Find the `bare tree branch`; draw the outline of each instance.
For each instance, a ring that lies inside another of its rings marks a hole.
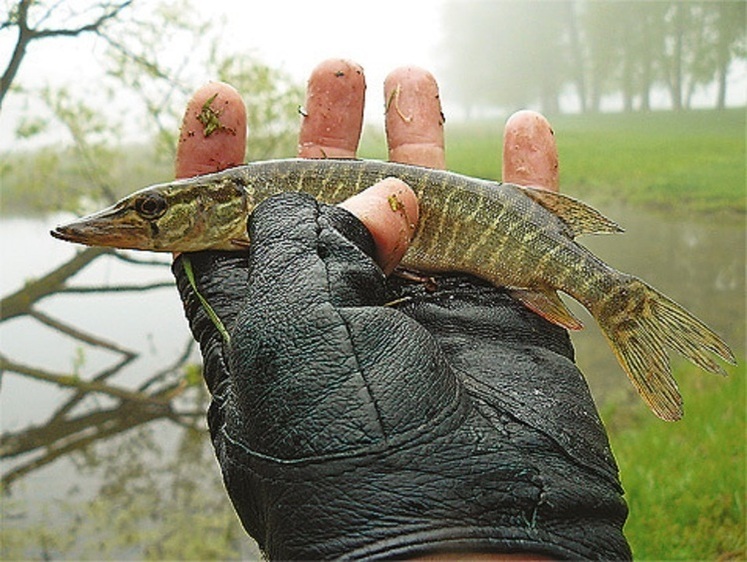
[[[65,0],[59,0],[52,4],[47,10],[38,20],[36,23],[38,27],[45,22],[51,17],[54,12]]]
[[[17,73],[29,45],[32,41],[52,37],[74,37],[86,33],[96,33],[103,38],[102,28],[107,22],[119,16],[121,12],[131,5],[134,0],[126,0],[108,7],[109,9],[92,22],[75,28],[51,28],[41,29],[29,27],[28,14],[29,10],[34,0],[19,0],[16,9],[15,20],[9,18],[9,25],[3,25],[7,28],[13,26],[18,27],[18,35],[12,55],[4,72],[0,79],[0,112],[2,108],[2,103]],[[40,20],[45,21],[59,4],[55,4]]]
[[[67,442],[76,434],[92,434],[91,428],[99,428],[109,423],[112,417],[120,415],[124,411],[130,412],[133,408],[141,407],[130,403],[120,403],[114,407],[87,412],[70,419],[64,419],[52,424],[47,423],[28,427],[16,432],[8,432],[0,435],[0,459],[11,458],[26,454],[40,448],[51,449],[59,449],[58,443]],[[156,412],[158,408],[150,405],[148,411]]]
[[[27,284],[16,292],[0,300],[0,322],[25,314],[29,313],[33,305],[40,300],[59,291],[64,285],[67,280],[95,259],[104,254],[113,252],[106,248],[87,248],[77,254],[70,260],[44,276]]]
[[[162,397],[125,389],[96,381],[84,380],[74,375],[53,373],[30,366],[11,361],[0,354],[0,370],[12,372],[25,376],[54,384],[61,387],[77,389],[82,392],[93,392],[102,393],[119,399],[133,402],[163,405],[168,404],[169,400]]]
[[[153,76],[161,79],[176,86],[178,85],[173,79],[171,75],[163,71],[155,62],[133,52],[120,42],[116,41],[112,38],[102,34],[99,36],[110,45],[115,50],[121,53],[127,58],[136,62],[139,66],[148,71],[149,74]]]
[[[108,342],[96,336],[84,332],[53,318],[46,314],[35,309],[31,309],[28,314],[42,323],[73,338],[96,347],[104,348],[114,352],[120,353],[127,357],[137,357],[136,353],[126,349],[114,343]]]
[[[110,287],[65,287],[66,281],[95,259],[104,254],[111,254],[124,261],[140,265],[168,265],[164,262],[137,260],[133,258],[127,258],[108,248],[87,248],[79,253],[73,258],[46,275],[27,284],[17,291],[0,300],[0,322],[25,314],[30,314],[35,303],[48,296],[62,292],[77,293],[141,291],[158,289],[173,286],[173,282],[168,281],[151,283],[146,285],[126,285]],[[42,315],[37,310],[34,314]]]
[[[82,449],[98,441],[126,431],[160,418],[166,417],[181,425],[185,423],[174,416],[166,405],[157,406],[131,403],[124,403],[113,409],[100,411],[54,426],[48,424],[42,427],[33,428],[14,435],[4,435],[0,437],[0,458],[8,458],[43,448],[43,454],[5,473],[0,481],[6,490],[15,480],[56,460],[74,451]]]
[[[101,28],[106,22],[115,18],[135,0],[127,0],[112,7],[111,11],[103,14],[93,22],[76,28],[68,29],[53,29],[31,30],[32,34],[32,39],[36,39],[50,37],[74,37],[84,33],[91,32],[101,34]]]
[[[139,392],[145,392],[152,386],[162,381],[167,376],[177,371],[188,359],[194,347],[194,340],[189,338],[185,347],[181,354],[175,360],[172,364],[161,371],[156,373],[142,384],[138,389]]]
[[[163,282],[156,282],[148,284],[138,285],[97,286],[85,286],[67,287],[62,289],[57,293],[75,293],[79,294],[94,293],[110,293],[133,292],[142,292],[146,291],[173,287],[175,283],[172,281],[165,281]]]
[[[70,399],[57,410],[49,420],[48,424],[52,425],[59,422],[62,419],[88,394],[82,390],[78,390]],[[102,382],[120,371],[137,357],[137,354],[125,355],[121,360],[110,367],[102,370],[94,376],[91,380],[97,382]]]

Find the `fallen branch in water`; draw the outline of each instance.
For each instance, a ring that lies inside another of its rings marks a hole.
[[[13,362],[0,355],[0,370],[12,372],[38,380],[51,383],[61,387],[72,388],[82,392],[89,393],[93,392],[105,394],[121,400],[159,405],[168,404],[169,400],[160,397],[105,384],[101,382],[82,379],[76,375],[62,374],[57,374],[23,364]]]
[[[82,251],[49,273],[26,284],[23,288],[0,300],[0,322],[22,316],[32,318],[44,326],[78,341],[83,345],[101,349],[119,356],[116,362],[83,379],[75,374],[54,372],[0,355],[0,374],[13,374],[72,390],[44,423],[0,434],[0,458],[17,460],[4,463],[6,469],[2,477],[2,485],[6,487],[21,477],[74,451],[81,450],[99,441],[158,419],[167,419],[180,426],[194,428],[200,424],[202,395],[195,395],[195,407],[176,409],[176,400],[201,378],[186,374],[184,367],[195,346],[191,338],[173,363],[147,377],[137,388],[126,388],[108,383],[108,379],[122,372],[125,367],[140,357],[139,353],[81,329],[37,309],[35,304],[47,297],[62,293],[88,294],[118,292],[139,292],[173,286],[172,280],[141,285],[122,285],[111,287],[68,287],[67,281],[100,256],[108,255],[136,265],[167,266],[166,262],[144,261],[122,256],[109,249],[90,248]],[[83,399],[92,395],[105,395],[116,403],[105,402],[106,406],[76,408]]]

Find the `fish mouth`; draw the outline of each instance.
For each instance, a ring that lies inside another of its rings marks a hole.
[[[78,233],[66,226],[59,226],[49,231],[51,236],[60,240],[71,242],[76,242],[83,243],[83,237]]]
[[[77,226],[74,222],[69,225],[60,225],[50,231],[50,235],[54,238],[68,242],[77,243],[89,246],[112,246],[116,245],[115,239],[120,237],[114,237],[107,233]]]
[[[59,225],[50,231],[50,235],[57,239],[68,242],[77,243],[88,245],[93,245],[89,240],[85,230],[76,225],[77,221],[66,225]]]
[[[59,240],[91,246],[114,247],[128,249],[141,249],[142,229],[134,225],[120,224],[115,227],[105,221],[92,217],[87,219],[80,219],[64,225],[60,225],[50,231],[50,235]]]

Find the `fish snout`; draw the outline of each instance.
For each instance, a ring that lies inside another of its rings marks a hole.
[[[51,236],[59,240],[91,246],[113,247],[133,249],[150,249],[145,239],[142,225],[129,224],[108,220],[103,217],[90,216],[90,217],[76,220],[64,225],[60,225],[50,231]]]

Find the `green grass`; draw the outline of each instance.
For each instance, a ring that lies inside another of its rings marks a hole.
[[[598,130],[584,130],[582,124],[574,128],[575,123],[569,123],[558,134],[559,151],[565,156],[563,179],[569,190],[578,189],[580,193],[590,193],[600,181],[616,195],[633,202],[693,210],[716,211],[729,210],[745,212],[745,114],[743,110],[721,112],[668,113],[628,116],[607,116],[596,123]],[[561,120],[557,125],[561,127],[566,124]]]
[[[724,111],[658,112],[635,114],[567,115],[551,119],[558,141],[562,190],[571,195],[596,201],[612,199],[642,205],[659,207],[670,211],[738,214],[745,213],[745,109],[732,109]],[[500,178],[500,172],[503,122],[490,121],[477,124],[447,124],[447,160],[450,169],[479,177]]]
[[[676,423],[662,422],[650,416],[637,420],[628,428],[611,431],[611,442],[620,467],[622,479],[630,509],[630,516],[625,529],[636,560],[747,560],[747,548],[745,540],[745,512],[747,467],[745,452],[747,438],[744,359],[738,369],[733,369],[728,380],[705,376],[697,368],[682,364],[674,374],[681,383],[686,409],[685,419]]]

